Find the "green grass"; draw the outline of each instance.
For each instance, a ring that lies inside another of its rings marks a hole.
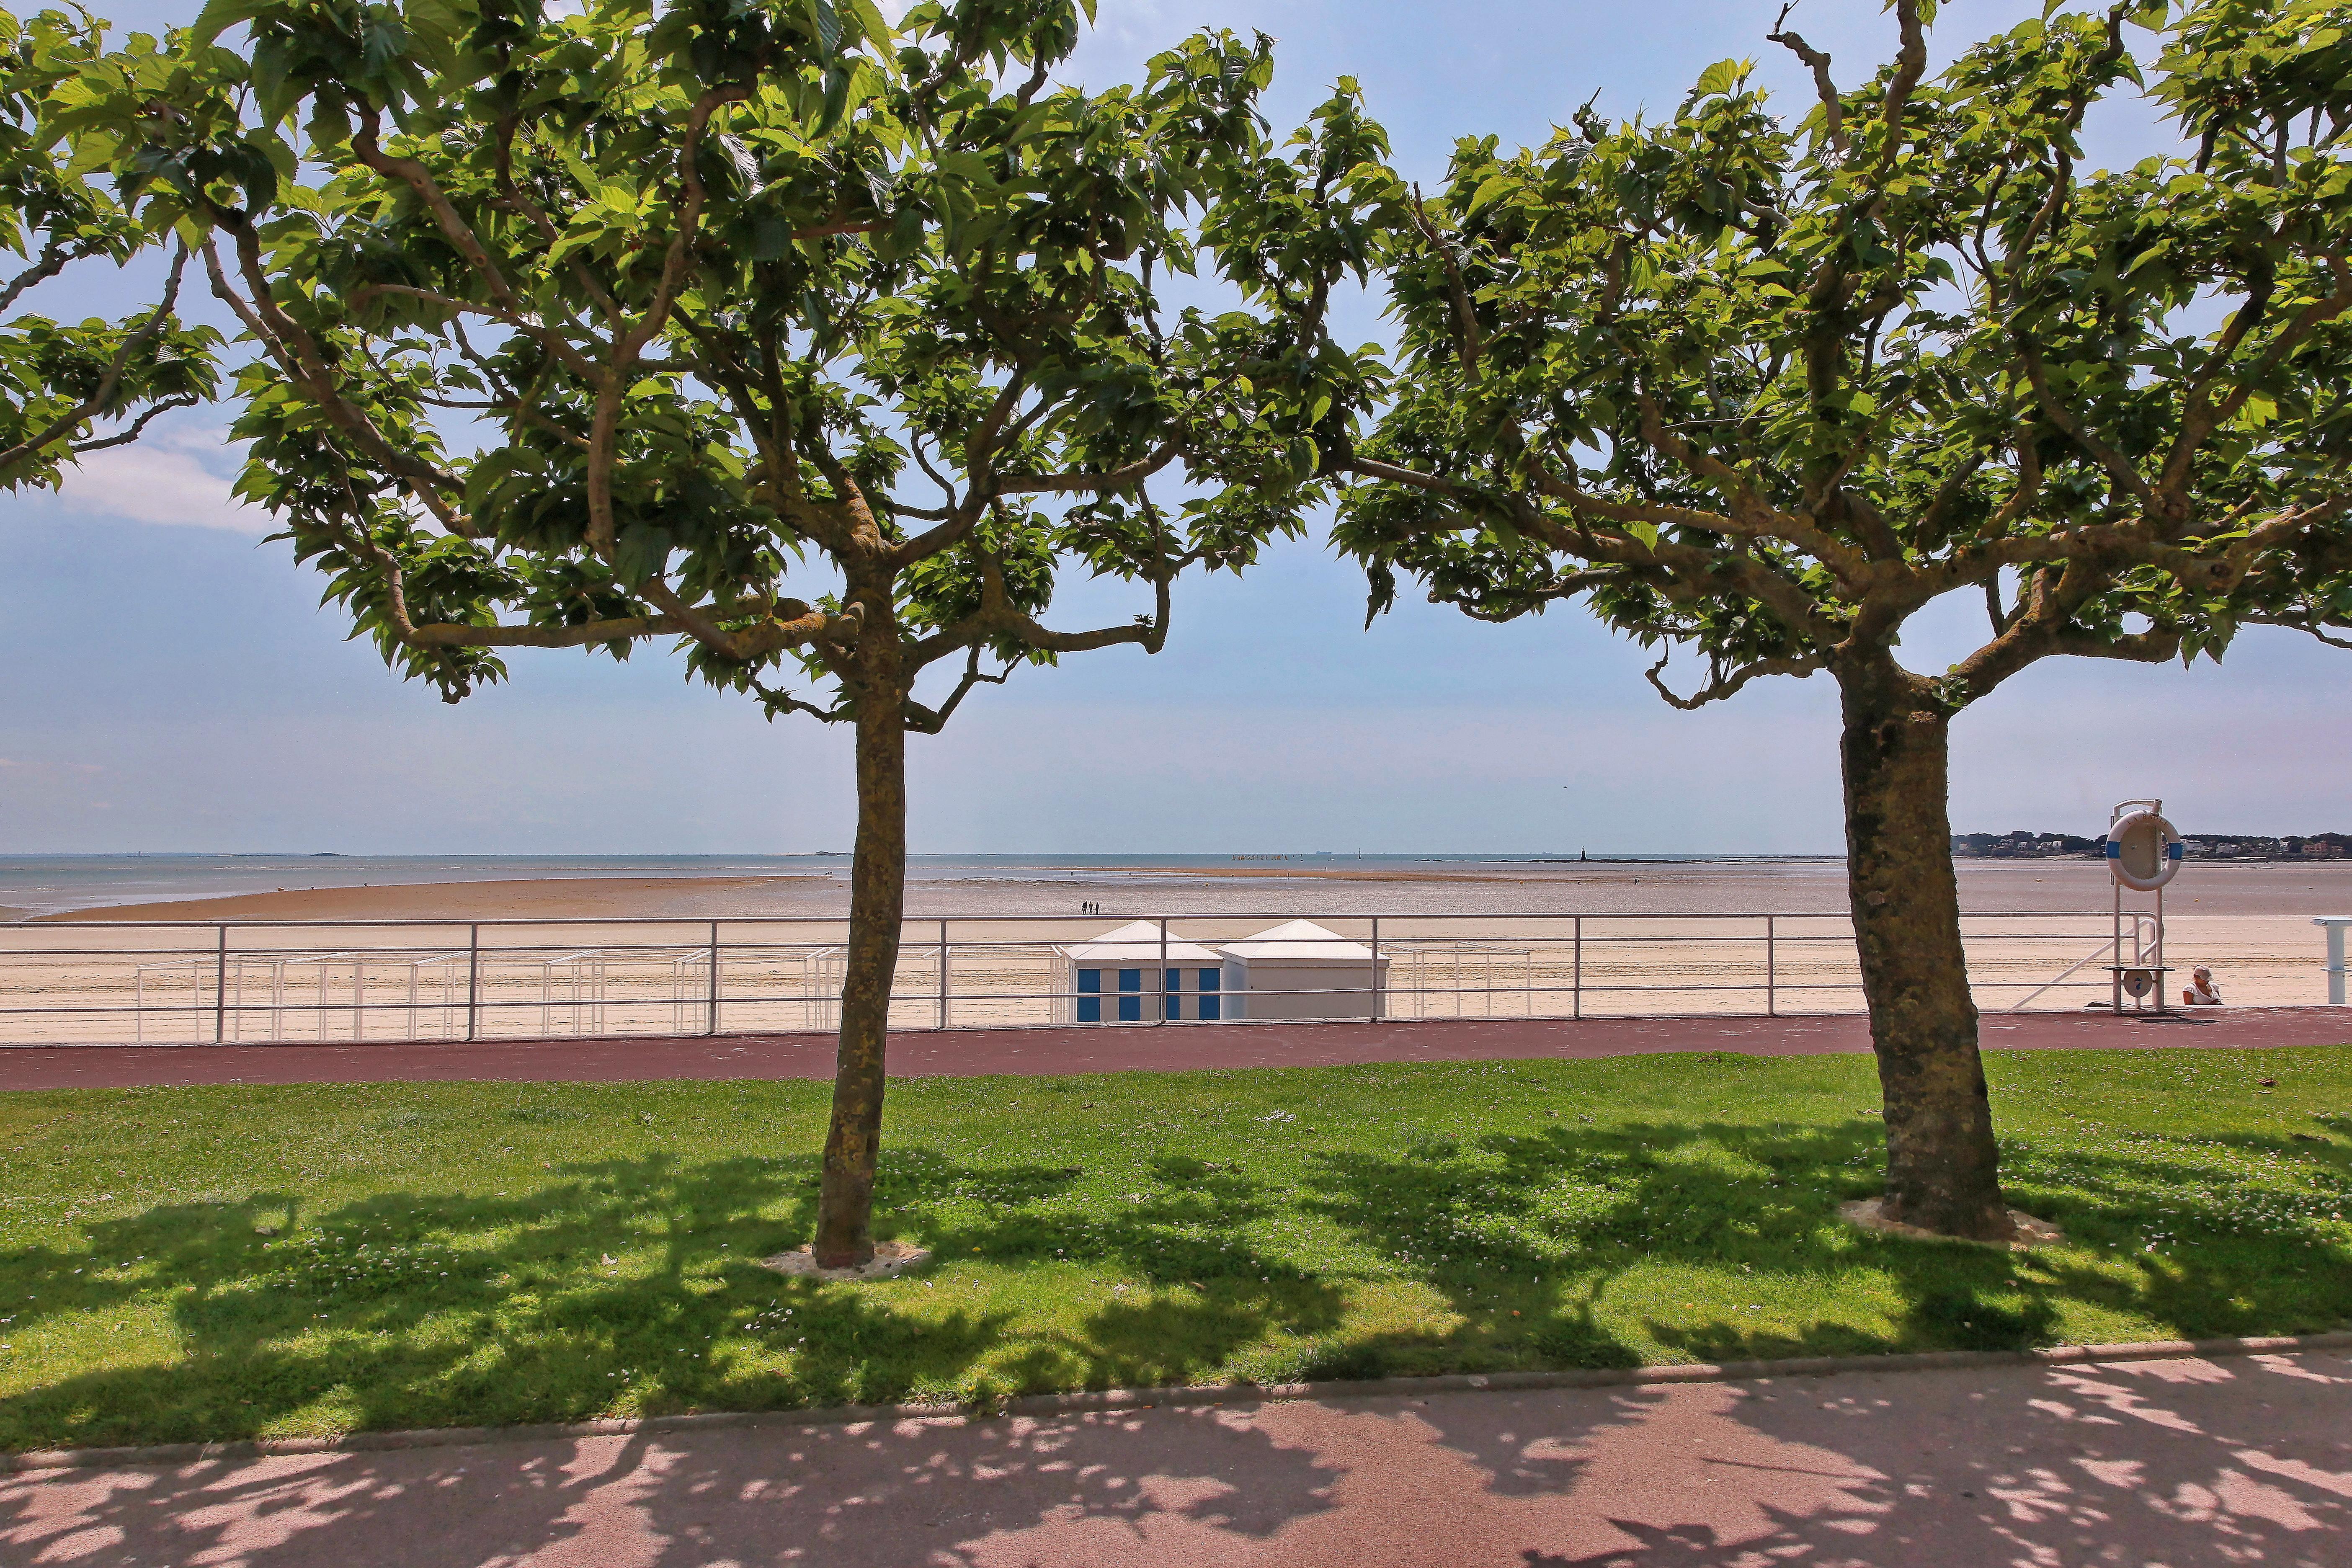
[[[2065,1226],[2071,1245],[2028,1255],[1859,1234],[1835,1220],[1838,1202],[1875,1191],[1882,1160],[1868,1060],[1705,1056],[1031,1079],[916,1079],[893,1085],[877,1226],[938,1249],[918,1276],[851,1287],[786,1279],[754,1264],[808,1234],[826,1086],[811,1083],[237,1087],[0,1095],[0,1449],[907,1399],[982,1400],[1010,1392],[2317,1331],[2352,1318],[2352,1047],[2288,1050],[1996,1055],[1990,1064],[2013,1201]]]

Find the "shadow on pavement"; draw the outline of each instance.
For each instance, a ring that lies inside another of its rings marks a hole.
[[[14,1561],[339,1568],[355,1560],[429,1567],[820,1563],[829,1568],[1088,1568],[1379,1564],[1388,1568],[1668,1568],[1819,1563],[1869,1568],[2164,1563],[2170,1568],[2337,1568],[2352,1557],[2352,1443],[2340,1415],[2352,1390],[2352,1358],[2309,1355],[2101,1367],[1874,1373],[1745,1384],[1145,1411],[1046,1421],[936,1419],[864,1427],[741,1429],[0,1479],[0,1542]]]

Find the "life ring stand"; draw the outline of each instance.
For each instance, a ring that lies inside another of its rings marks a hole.
[[[2156,810],[2137,803],[2127,803],[2140,807],[2124,812],[2110,825],[2104,850],[2116,882],[2124,887],[2147,893],[2161,889],[2177,875],[2182,863],[2184,844],[2171,824]]]

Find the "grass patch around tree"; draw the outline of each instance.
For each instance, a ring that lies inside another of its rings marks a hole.
[[[908,1400],[981,1402],[1018,1392],[2311,1331],[2352,1321],[2352,1047],[2275,1050],[1992,1054],[1989,1062],[2012,1201],[2066,1227],[2069,1245],[2025,1255],[1859,1234],[1836,1220],[1838,1203],[1876,1191],[1883,1159],[1868,1059],[1724,1056],[894,1082],[878,1199],[878,1230],[935,1248],[929,1268],[894,1281],[831,1286],[774,1275],[755,1259],[807,1238],[827,1086],[803,1082],[250,1086],[0,1095],[0,1449]]]

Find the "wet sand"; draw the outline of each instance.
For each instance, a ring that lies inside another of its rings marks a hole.
[[[1846,911],[1845,866],[1839,860],[1516,863],[1476,870],[1396,872],[1286,867],[1087,868],[909,880],[908,910],[911,916],[1064,916],[1092,901],[1109,917],[1276,913],[1297,916],[1361,914],[1839,914]],[[576,878],[335,887],[81,910],[40,921],[203,921],[547,920],[713,918],[845,914],[849,894],[846,874],[760,877]],[[2167,895],[2169,916],[2300,916],[2352,912],[2352,861],[2309,863],[2189,863]],[[2112,885],[2103,861],[1957,861],[1962,910],[1974,915],[2049,910],[2093,915],[2108,910]]]
[[[706,913],[709,906],[753,903],[785,883],[828,887],[833,879],[819,876],[627,879],[572,878],[315,888],[216,898],[120,905],[40,916],[33,924],[83,921],[497,920],[501,919],[574,920],[628,916],[654,918]]]

